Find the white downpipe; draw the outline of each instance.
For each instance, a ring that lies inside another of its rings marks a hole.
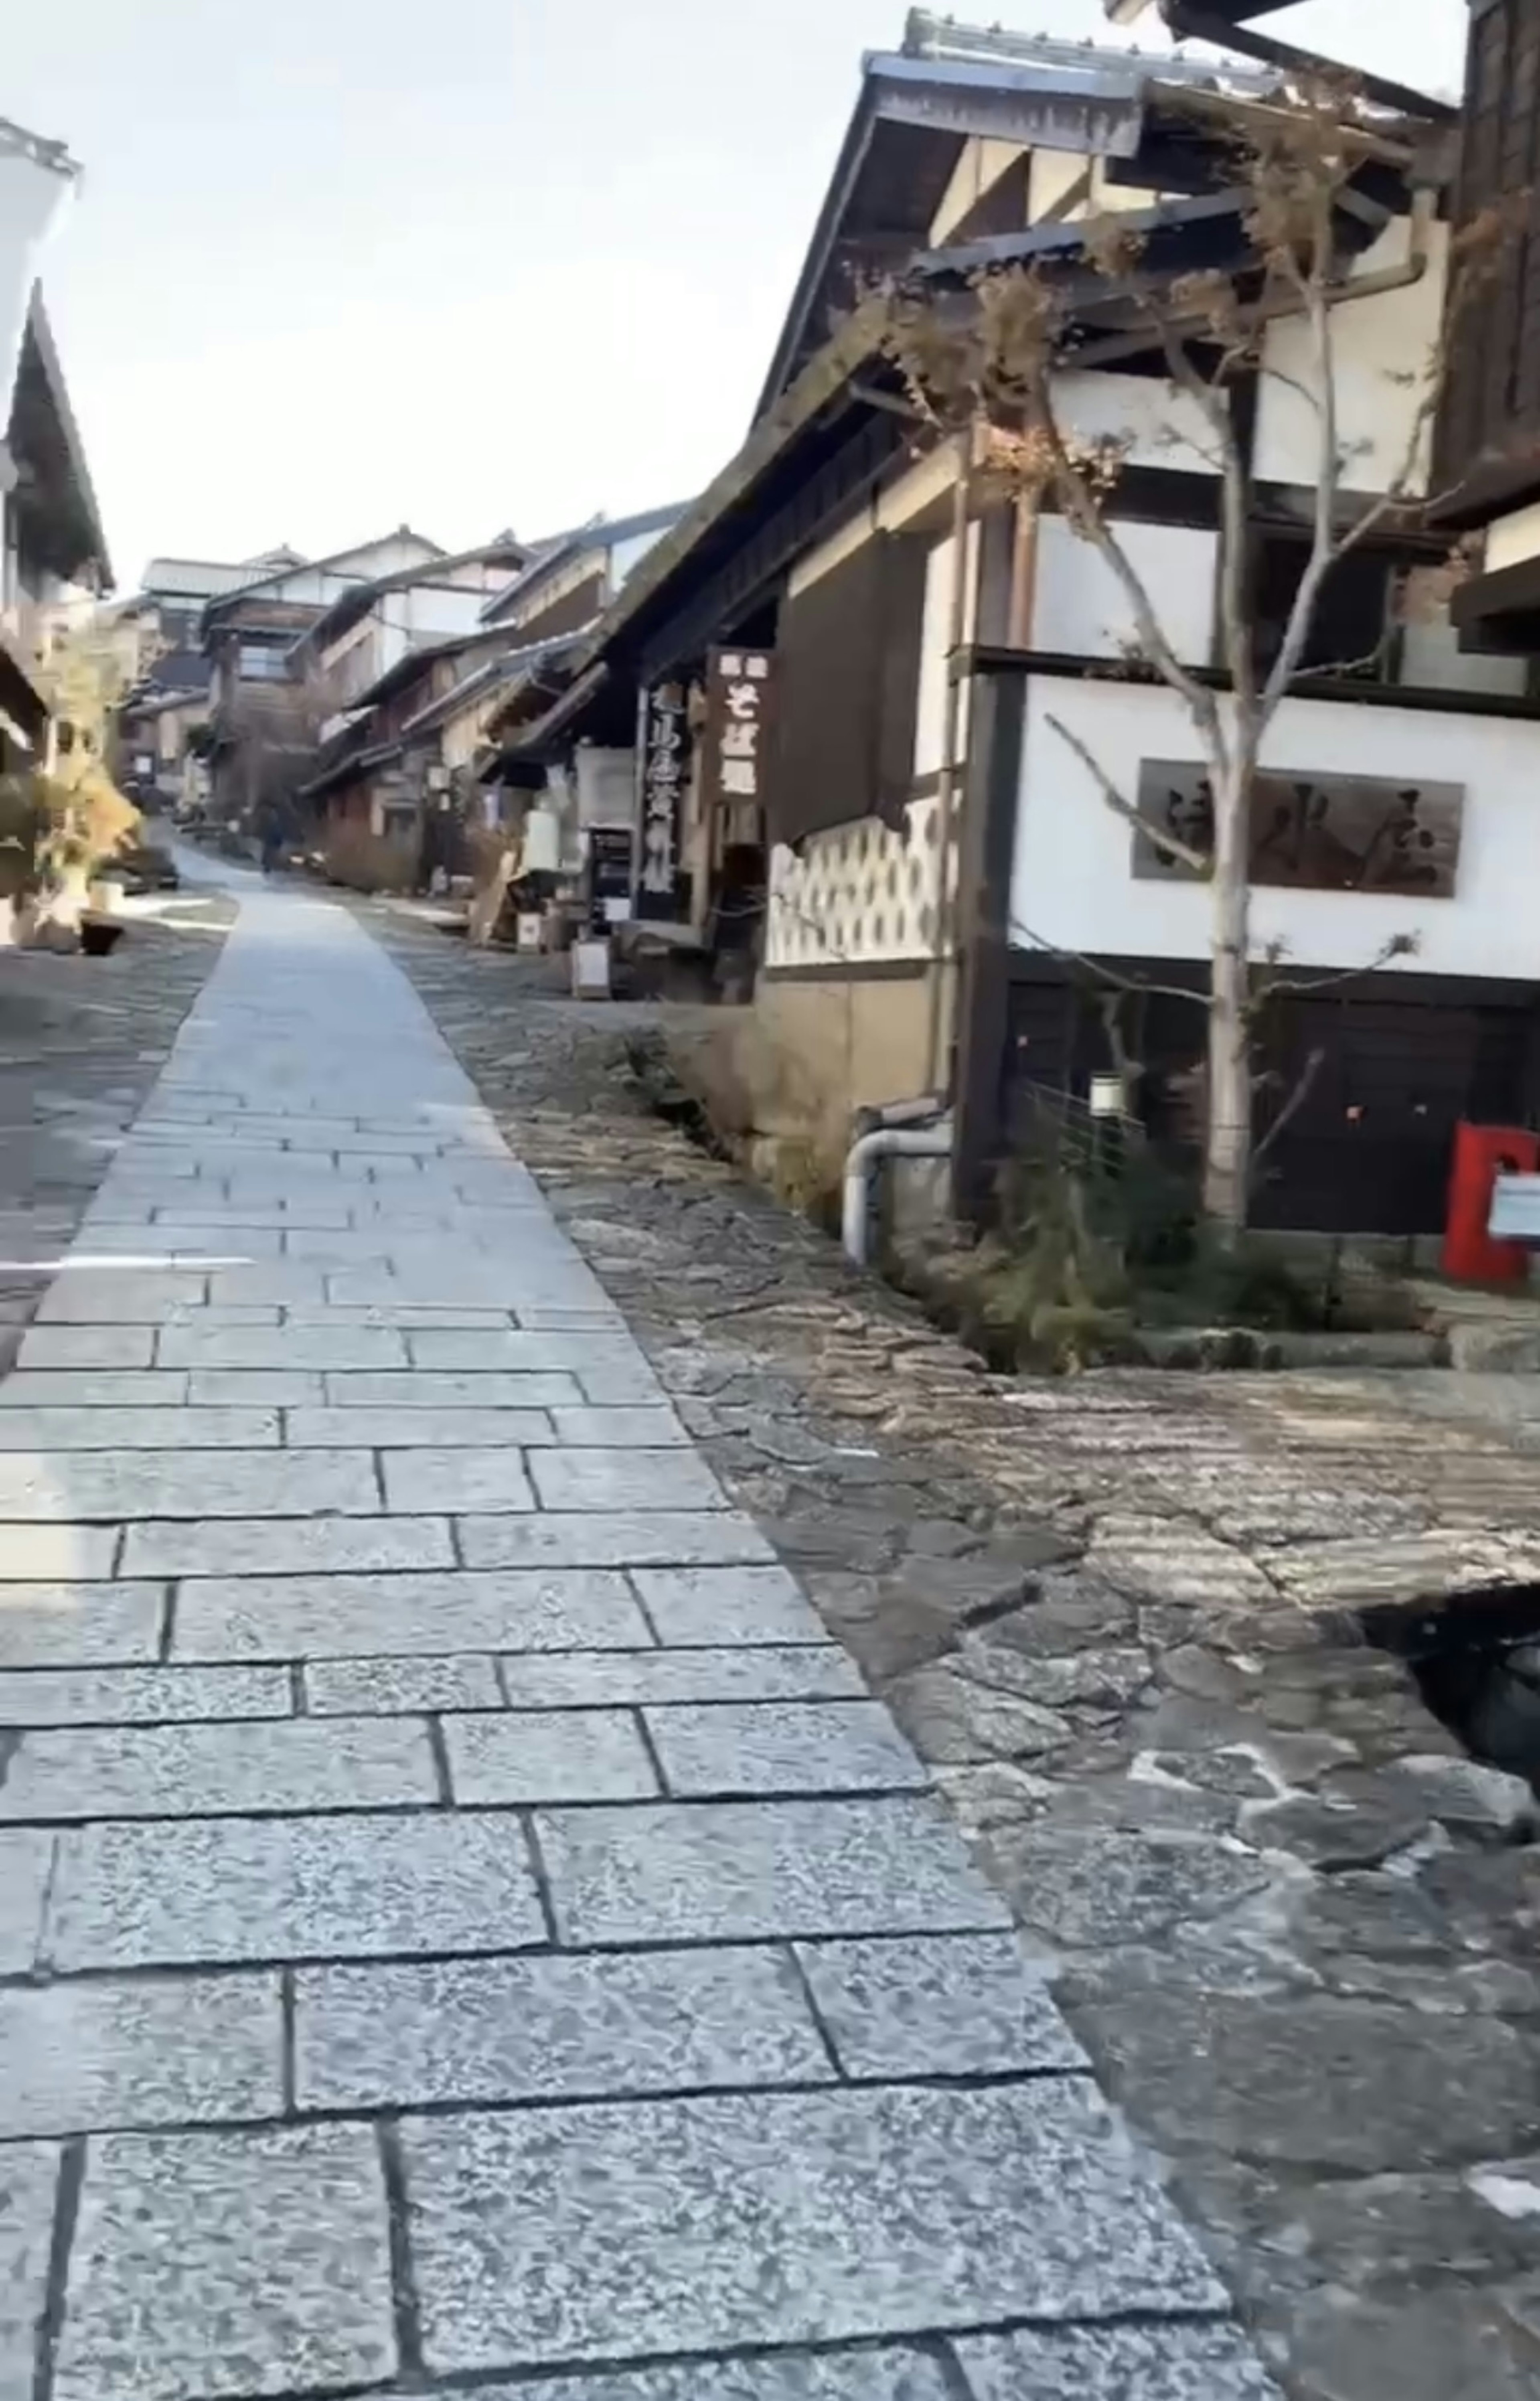
[[[880,1160],[892,1157],[947,1159],[953,1154],[953,1128],[944,1122],[922,1127],[882,1126],[858,1139],[847,1154],[845,1170],[842,1220],[843,1246],[847,1257],[857,1266],[865,1266],[869,1260],[872,1184]]]

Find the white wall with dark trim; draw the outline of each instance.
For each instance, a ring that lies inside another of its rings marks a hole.
[[[1356,775],[1463,786],[1464,800],[1456,894],[1451,899],[1256,888],[1253,913],[1257,945],[1281,937],[1296,960],[1323,967],[1354,967],[1368,961],[1396,932],[1416,932],[1421,953],[1387,971],[1540,981],[1540,720],[1291,699],[1276,717],[1263,753],[1263,766],[1291,773]],[[1209,955],[1209,895],[1202,884],[1134,878],[1132,829],[1107,806],[1090,772],[1048,720],[1055,717],[1082,740],[1126,796],[1136,795],[1142,760],[1198,761],[1200,749],[1183,704],[1165,690],[1037,674],[1029,681],[1011,888],[1012,940],[1021,947],[1055,946],[1083,954],[1201,959]]]

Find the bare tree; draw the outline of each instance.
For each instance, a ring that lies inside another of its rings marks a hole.
[[[1126,660],[1178,695],[1191,721],[1212,795],[1212,831],[1190,841],[1147,818],[1086,742],[1057,719],[1048,720],[1087,770],[1106,804],[1211,888],[1209,990],[1188,996],[1207,1012],[1203,1200],[1220,1228],[1243,1228],[1254,1167],[1255,1025],[1270,998],[1308,985],[1278,975],[1278,951],[1254,957],[1250,864],[1251,803],[1265,736],[1300,672],[1330,572],[1375,530],[1409,534],[1424,524],[1431,432],[1464,309],[1490,275],[1507,226],[1492,216],[1451,243],[1443,331],[1425,357],[1410,357],[1392,377],[1408,433],[1383,489],[1369,498],[1354,491],[1341,416],[1335,312],[1356,293],[1340,237],[1342,210],[1363,210],[1353,183],[1368,163],[1410,180],[1416,164],[1405,144],[1389,139],[1346,85],[1334,81],[1281,93],[1274,103],[1225,104],[1221,145],[1231,153],[1246,242],[1234,272],[1161,273],[1145,233],[1116,213],[1087,224],[1075,282],[1041,263],[984,271],[960,295],[901,282],[887,293],[883,346],[935,439],[974,428],[975,455],[1023,507],[1053,509],[1107,562],[1133,621]],[[1120,530],[1115,502],[1132,438],[1082,438],[1060,413],[1059,376],[1141,354],[1161,359],[1192,431],[1171,438],[1199,450],[1218,482],[1217,635],[1225,690],[1186,664]],[[1313,432],[1308,553],[1275,648],[1260,624],[1247,556],[1257,501],[1234,402],[1238,387],[1258,376],[1287,385]],[[1268,327],[1287,318],[1304,329],[1309,362],[1298,373],[1269,355]],[[1411,196],[1411,241],[1427,254],[1437,211],[1432,185]],[[1415,946],[1398,936],[1363,971]],[[1087,332],[1088,315],[1117,326],[1110,338]]]

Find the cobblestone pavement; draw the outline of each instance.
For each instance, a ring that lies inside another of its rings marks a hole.
[[[558,2401],[1258,2401],[1269,2391],[1211,2267],[1102,2096],[998,1896],[972,1864],[917,1755],[754,1522],[724,1491],[637,1343],[383,952],[333,902],[254,895],[0,1388],[0,2245],[2,2401],[254,2401],[259,2396],[455,2391]]]
[[[1498,1379],[1443,1377],[1098,1375],[1050,1384],[995,1379],[878,1283],[848,1274],[835,1247],[646,1114],[625,1054],[656,1013],[588,1009],[553,998],[549,975],[380,917],[378,923],[572,1240],[626,1313],[663,1388],[728,1494],[757,1519],[934,1772],[1102,2078],[1169,2175],[1288,2392],[1307,2401],[1509,2401],[1540,2391],[1540,1865],[1528,1786],[1466,1760],[1396,1662],[1354,1640],[1357,1612],[1479,1581],[1540,1576],[1540,1431],[1524,1409],[1489,1425]],[[1166,2385],[1111,2383],[1136,2401]]]
[[[210,892],[157,903],[155,912],[135,917],[115,953],[103,959],[0,948],[0,1369],[8,1364],[48,1277],[48,1266],[74,1235],[86,1203],[169,1055],[178,1027],[217,957],[220,941],[233,913],[227,900]]]

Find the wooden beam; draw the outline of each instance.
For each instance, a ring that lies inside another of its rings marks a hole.
[[[978,1224],[988,1213],[1002,1144],[1002,1098],[1011,974],[1011,892],[1028,680],[1014,663],[973,677],[959,865],[959,967],[952,1200],[955,1214],[962,1221]]]

